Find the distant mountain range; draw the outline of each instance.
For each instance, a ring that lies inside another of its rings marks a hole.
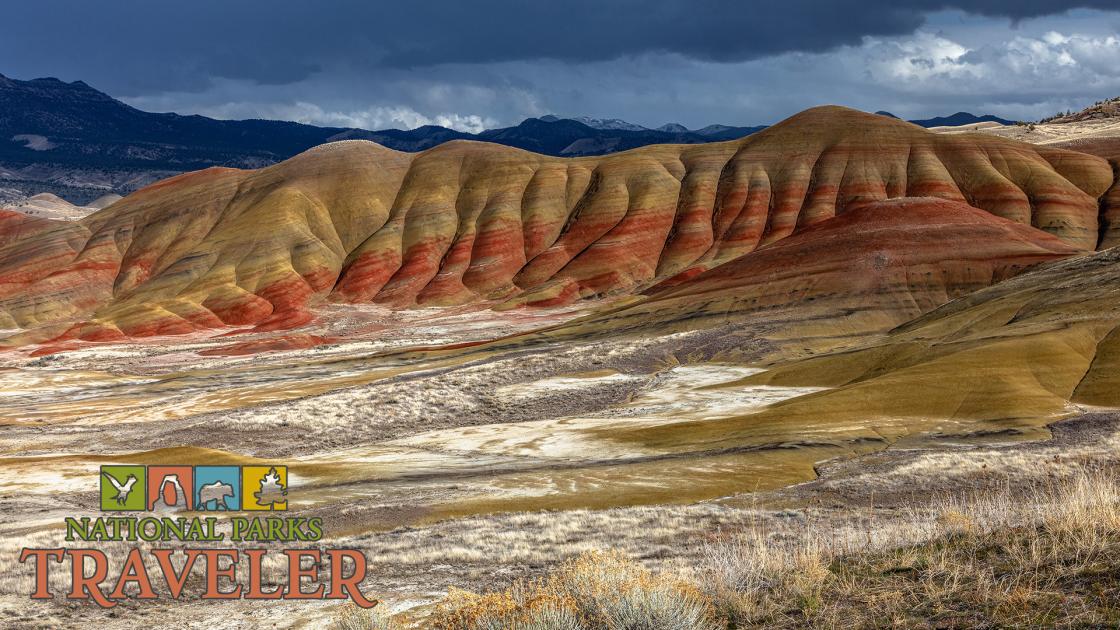
[[[912,120],[907,121],[922,127],[929,128],[947,126],[958,126],[986,122],[995,122],[1004,125],[1013,125],[1017,122],[991,115],[977,116],[967,112],[958,112],[952,115],[941,117],[936,117],[928,119]],[[877,111],[876,114],[897,118],[894,114],[884,111]]]
[[[410,130],[370,130],[317,126],[285,121],[259,120],[218,120],[197,115],[146,112],[127,105],[79,81],[68,83],[52,78],[18,81],[0,75],[0,203],[48,191],[81,205],[110,192],[124,194],[176,173],[216,166],[254,168],[277,162],[324,142],[348,139],[367,139],[393,149],[416,152],[459,138],[490,142],[555,156],[589,156],[621,151],[652,144],[695,144],[735,139],[760,131],[767,126],[742,127],[715,125],[693,130],[672,122],[652,130],[620,119],[564,118],[553,115],[530,118],[517,125],[473,134],[437,126],[425,126]],[[922,125],[965,124],[953,121],[966,116],[967,123],[1000,118],[959,113],[954,116],[913,122]]]
[[[488,141],[557,156],[594,155],[657,143],[699,143],[738,138],[765,127],[710,126],[694,132],[675,124],[652,130],[622,120],[565,119],[554,116],[531,118],[513,127],[493,129],[473,134],[437,126],[426,126],[410,130],[367,130],[316,126],[292,122],[261,120],[217,120],[201,116],[143,112],[116,100],[80,81],[67,83],[51,78],[20,81],[0,76],[0,161],[7,166],[42,163],[109,168],[141,168],[184,171],[216,165],[255,167],[279,161],[323,142],[345,139],[367,139],[397,150],[418,151],[455,139]]]
[[[738,127],[723,125],[711,125],[695,130],[691,130],[678,123],[670,123],[654,128],[645,127],[619,119],[597,119],[584,116],[565,118],[554,115],[545,115],[537,120],[552,123],[566,121],[574,121],[597,130],[606,131],[656,132],[680,136],[687,136],[691,140],[699,139],[704,142],[736,139],[764,129],[767,125],[744,127]]]

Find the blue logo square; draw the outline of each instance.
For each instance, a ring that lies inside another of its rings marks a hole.
[[[241,491],[241,475],[239,466],[194,466],[194,501],[195,509],[201,511],[240,511],[242,502]]]

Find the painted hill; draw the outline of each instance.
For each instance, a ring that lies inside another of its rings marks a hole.
[[[1115,173],[1120,174],[1120,129],[1113,129],[1097,135],[1086,135],[1073,140],[1055,143],[1052,145],[1101,157],[1108,160]],[[1107,249],[1120,245],[1120,176],[1118,176],[1111,188],[1101,197],[1101,207],[1098,249]]]
[[[748,341],[773,343],[779,363],[764,372],[719,386],[730,394],[745,386],[821,387],[826,391],[794,398],[745,416],[611,431],[602,437],[654,449],[720,449],[783,440],[793,427],[799,436],[816,435],[832,444],[889,444],[915,436],[952,440],[978,420],[987,422],[987,430],[1014,435],[1036,431],[1067,410],[1068,402],[1106,406],[1120,405],[1120,305],[1114,297],[1120,289],[1120,250],[1079,254],[1057,239],[1031,227],[1012,223],[959,203],[926,198],[878,202],[844,214],[669,289],[654,292],[651,300],[553,330],[546,335],[585,337],[589,331],[635,329],[646,335],[660,327],[710,328],[718,321],[748,334],[711,344],[727,349]],[[691,349],[695,356],[712,351],[702,346]]]
[[[77,206],[49,193],[41,193],[11,205],[7,209],[29,215],[48,219],[67,220],[76,220],[88,215],[113,203],[121,198],[119,195],[106,195],[96,200],[87,206]]]
[[[1100,158],[984,136],[932,134],[907,123],[837,107],[810,109],[758,134],[737,141],[699,145],[659,145],[602,157],[559,159],[490,144],[455,141],[418,154],[401,153],[367,142],[337,143],[316,148],[278,165],[255,171],[213,169],[174,178],[135,193],[106,210],[0,248],[0,328],[52,326],[51,331],[92,340],[190,331],[219,326],[293,327],[311,320],[317,302],[378,302],[400,307],[470,303],[550,305],[681,281],[838,215],[886,198],[923,195],[967,203],[1015,223],[1038,226],[1074,250],[1091,251],[1098,241],[1098,198],[1112,183],[1112,169]]]
[[[654,299],[630,310],[646,312],[638,318],[653,321],[670,312],[674,320],[721,317],[730,312],[745,316],[764,311],[794,310],[798,318],[827,319],[834,335],[845,328],[864,330],[888,329],[912,319],[947,302],[999,282],[1037,264],[1075,255],[1079,250],[1046,232],[992,215],[961,202],[927,197],[894,199],[862,205],[680,283],[668,282],[649,291]]]
[[[850,419],[895,418],[902,425],[924,418],[939,418],[950,428],[954,419],[999,421],[1013,431],[1038,426],[1070,410],[1069,403],[1116,407],[1120,402],[1120,303],[1114,298],[1120,290],[1120,250],[1115,248],[1047,265],[948,304],[891,332],[885,339],[856,348],[781,365],[741,384],[811,384],[837,388],[831,391],[776,406],[772,412],[794,423],[826,414],[840,422]]]
[[[38,234],[62,227],[58,221],[30,215],[25,213],[4,209],[0,209],[0,248],[21,241],[27,240]]]
[[[604,333],[647,337],[685,330],[719,330],[723,333],[693,349],[707,356],[722,355],[733,361],[737,346],[756,349],[761,341],[773,356],[789,356],[831,349],[899,326],[950,301],[1005,280],[1039,264],[1076,256],[1080,251],[1045,231],[1004,219],[958,201],[925,197],[894,199],[863,204],[689,279],[674,278],[646,291],[649,299],[598,314],[548,333],[553,337],[587,338]]]
[[[1120,97],[1099,101],[1077,112],[1060,113],[1029,125],[999,126],[978,125],[969,130],[1053,148],[1061,148],[1097,156],[1108,160],[1116,173],[1120,173]],[[1120,176],[1112,187],[1101,199],[1101,211],[1098,249],[1105,249],[1120,245]],[[962,128],[954,128],[941,131],[955,131]]]

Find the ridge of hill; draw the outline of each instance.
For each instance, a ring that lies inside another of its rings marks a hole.
[[[66,324],[65,336],[94,340],[182,332],[225,326],[288,328],[311,322],[315,303],[374,301],[398,307],[485,303],[509,306],[565,304],[583,298],[631,293],[668,281],[679,282],[859,206],[896,197],[934,197],[966,203],[1013,222],[1039,227],[1079,252],[1095,249],[1099,239],[1098,198],[1114,183],[1108,162],[1093,156],[977,135],[939,135],[886,117],[830,106],[811,109],[742,140],[698,145],[657,145],[602,157],[560,159],[491,144],[455,141],[418,154],[400,153],[365,141],[323,145],[278,165],[253,171],[211,169],[166,180],[125,198],[105,210],[0,248],[0,329]]]

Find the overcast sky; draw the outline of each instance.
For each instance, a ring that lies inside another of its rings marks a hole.
[[[1027,120],[1120,94],[1120,15],[1116,1],[1050,2],[1039,0],[856,0],[755,2],[748,0],[449,0],[377,2],[366,0],[194,0],[190,2],[39,0],[4,3],[0,10],[5,25],[0,40],[0,73],[19,79],[49,76],[86,82],[139,108],[233,118],[261,117],[373,129],[439,124],[469,131],[514,124],[527,117],[550,113],[620,118],[651,127],[674,121],[693,128],[715,123],[746,125],[773,123],[810,106],[832,103],[915,118],[969,111]]]

